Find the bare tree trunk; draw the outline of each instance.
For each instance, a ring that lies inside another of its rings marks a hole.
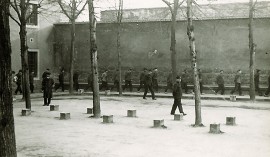
[[[97,54],[96,35],[96,21],[95,17],[94,12],[93,0],[88,0],[89,14],[89,20],[90,38],[90,48],[91,64],[93,79],[93,107],[94,117],[96,118],[100,118],[101,114],[100,103],[99,89],[98,78],[98,67]]]
[[[26,104],[26,108],[31,110],[30,90],[29,81],[29,75],[28,58],[28,48],[26,42],[27,44],[26,37],[26,33],[27,35],[26,28],[26,22],[24,25],[22,21],[22,25],[20,27],[20,37],[21,51],[21,55],[22,71],[23,71],[22,75],[22,79],[23,97],[24,99]]]
[[[70,86],[69,89],[69,93],[72,94],[73,92],[73,81],[74,65],[74,61],[75,45],[75,19],[72,19],[71,24],[71,45],[70,60],[70,71],[69,86]]]
[[[15,132],[14,121],[13,111],[12,92],[12,86],[11,81],[12,83],[11,72],[11,47],[10,38],[9,15],[9,6],[10,0],[1,0],[0,3],[0,59],[0,142],[0,157],[17,157],[16,148]]]
[[[26,9],[21,9],[21,16],[22,14],[20,21],[21,22],[19,35],[20,35],[21,53],[22,72],[22,78],[23,82],[22,80],[23,94],[23,98],[25,99],[26,107],[26,108],[31,110],[30,90],[29,78],[29,74],[28,57],[28,52],[27,39],[26,22],[26,16],[25,18],[26,13]],[[21,5],[24,7],[26,5],[24,0],[21,0]]]
[[[175,31],[176,23],[176,19],[178,7],[178,4],[179,0],[174,0],[174,5],[172,13],[172,17],[171,32],[171,48],[170,46],[171,54],[171,58],[172,74],[172,79],[174,83],[176,79],[177,71],[176,69],[177,65],[176,58],[177,60],[176,53],[176,36]]]
[[[122,96],[122,78],[121,63],[121,56],[120,47],[121,45],[120,40],[121,36],[120,34],[121,28],[121,24],[123,9],[123,0],[119,0],[119,7],[117,17],[117,26],[118,24],[117,31],[117,44],[118,60],[118,64],[119,80],[119,96]]]
[[[195,44],[194,27],[192,23],[192,6],[193,0],[187,0],[187,17],[188,19],[187,32],[189,40],[190,53],[191,57],[192,66],[193,72],[194,90],[195,96],[195,126],[202,126],[201,109],[201,101],[199,81],[197,67],[197,61]]]
[[[250,4],[249,19],[249,41],[250,57],[250,100],[255,101],[255,86],[254,77],[255,71],[254,73],[255,69],[255,45],[253,39],[253,26],[254,24],[253,19],[254,7],[253,0],[250,0]]]
[[[170,45],[171,59],[172,75],[173,82],[175,82],[177,73],[176,66],[177,68],[177,64],[176,59],[177,59],[176,54],[176,36],[175,32],[176,22],[177,11],[179,6],[179,0],[174,0],[173,7],[171,5],[173,4],[171,3],[170,2],[166,0],[161,0],[168,6],[171,13],[171,21],[172,19],[171,26],[171,47]]]

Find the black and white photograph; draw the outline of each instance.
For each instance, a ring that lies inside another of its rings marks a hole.
[[[174,156],[197,157],[270,157],[270,0],[0,0],[0,157],[167,157]]]

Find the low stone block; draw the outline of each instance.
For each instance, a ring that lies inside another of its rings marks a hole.
[[[160,127],[164,126],[164,120],[154,120],[154,127]]]
[[[59,111],[59,105],[50,105],[50,111]]]
[[[27,109],[22,109],[22,116],[27,116],[31,115],[31,110]]]
[[[110,90],[105,90],[105,95],[108,96],[110,95]]]
[[[220,124],[210,124],[210,129],[209,133],[217,134],[221,133],[220,128]]]
[[[93,114],[93,108],[87,108],[87,114]]]
[[[236,117],[226,117],[226,125],[236,125],[235,121]]]
[[[236,96],[235,95],[231,95],[230,97],[230,101],[231,101],[235,102],[236,100]]]
[[[183,120],[183,114],[174,114],[174,120],[181,121],[179,120]]]
[[[103,115],[103,123],[113,123],[113,115]]]
[[[130,117],[136,117],[136,110],[128,110],[127,112],[127,116]]]
[[[70,119],[70,113],[60,113],[60,120],[65,120]]]

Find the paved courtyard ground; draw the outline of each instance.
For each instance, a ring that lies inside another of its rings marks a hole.
[[[31,116],[25,117],[21,116],[21,109],[24,108],[24,103],[17,101],[14,104],[14,109],[16,136],[17,149],[19,157],[44,156],[83,157],[165,157],[174,156],[197,157],[266,157],[270,156],[270,103],[263,101],[254,103],[246,102],[232,102],[225,100],[202,100],[202,119],[205,127],[192,128],[191,125],[195,122],[194,100],[188,99],[183,99],[183,106],[184,110],[187,114],[182,121],[174,121],[170,112],[173,99],[169,98],[159,98],[153,102],[151,99],[144,100],[138,97],[101,97],[101,107],[102,115],[113,115],[114,124],[106,124],[102,123],[102,118],[96,119],[90,118],[86,111],[86,107],[92,107],[92,101],[91,96],[60,96],[55,98],[51,103],[60,105],[60,111],[49,111],[49,107],[44,107],[42,98],[36,98],[32,100],[32,112]],[[209,134],[209,125],[213,123],[220,123],[223,134]],[[162,129],[152,128],[154,119],[164,119],[167,129]],[[236,126],[229,126],[225,125],[227,116],[236,116]],[[71,120],[58,120],[62,111],[71,113]],[[133,118],[127,117],[127,110],[136,108],[138,118]]]

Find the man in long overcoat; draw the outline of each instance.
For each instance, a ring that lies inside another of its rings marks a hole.
[[[54,80],[50,77],[50,73],[47,73],[47,77],[44,77],[44,78],[42,82],[42,88],[43,92],[44,104],[43,106],[49,106],[50,102],[51,104],[51,99],[53,94]]]

